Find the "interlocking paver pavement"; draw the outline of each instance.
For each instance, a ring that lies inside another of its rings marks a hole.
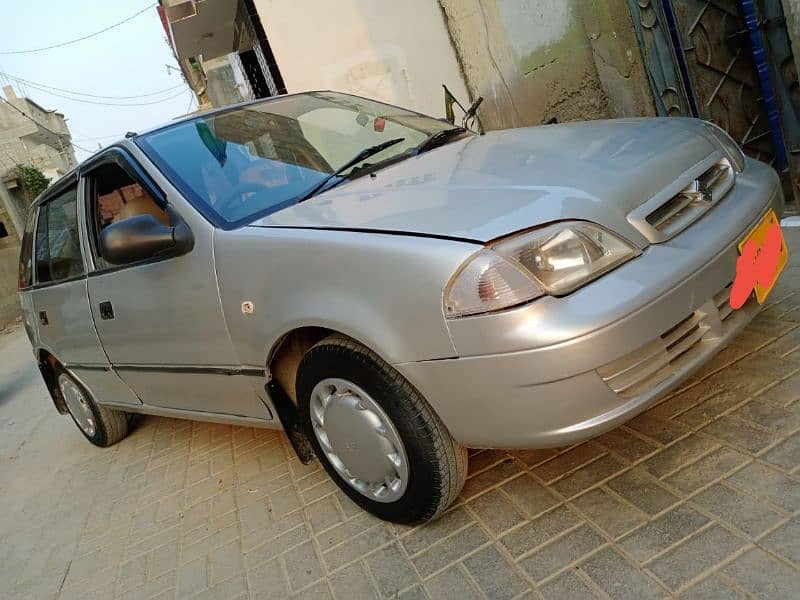
[[[378,598],[545,598],[795,597],[800,589],[800,235],[789,231],[794,258],[759,317],[734,343],[674,395],[623,427],[580,445],[556,450],[472,452],[470,477],[457,504],[437,522],[414,528],[386,524],[360,511],[329,480],[317,463],[305,466],[294,458],[285,437],[277,432],[146,417],[128,439],[106,451],[87,444],[70,421],[55,414],[32,361],[24,333],[18,329],[0,337],[0,598],[284,598]]]

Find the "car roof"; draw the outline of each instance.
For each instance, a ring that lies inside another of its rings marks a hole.
[[[212,116],[255,105],[266,104],[275,101],[280,101],[284,99],[296,96],[310,95],[320,93],[333,93],[352,96],[354,95],[330,90],[308,90],[289,94],[284,94],[240,102],[221,107],[217,107],[207,110],[194,112],[189,114],[147,129],[140,132],[132,132],[126,136],[126,139],[132,139],[176,126],[193,120],[199,117],[205,117]]]

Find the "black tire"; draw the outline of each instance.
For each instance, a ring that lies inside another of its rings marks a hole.
[[[59,395],[61,393],[59,383],[61,377],[66,377],[79,388],[89,407],[94,418],[95,430],[93,435],[88,434],[81,426],[79,422],[69,409],[69,406],[63,398],[64,404],[78,429],[91,444],[100,447],[109,447],[124,439],[129,433],[129,422],[128,413],[122,411],[114,410],[96,403],[89,390],[62,368],[58,368],[56,372],[56,383]]]
[[[300,420],[304,430],[324,468],[341,489],[355,502],[369,512],[385,520],[406,524],[421,523],[438,517],[457,497],[463,487],[467,473],[467,449],[453,440],[443,423],[419,392],[399,373],[372,351],[344,336],[332,335],[319,342],[305,354],[299,366],[296,381]],[[322,451],[314,431],[310,413],[310,398],[315,385],[326,378],[342,378],[350,381],[363,389],[377,402],[392,422],[403,443],[409,463],[409,479],[404,494],[394,502],[379,502],[364,496],[341,478]]]

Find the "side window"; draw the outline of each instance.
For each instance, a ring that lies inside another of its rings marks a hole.
[[[84,273],[77,220],[77,188],[73,187],[55,198],[46,202],[39,209],[39,216],[36,232],[35,254],[36,262],[36,279],[38,283],[56,282]]]
[[[18,287],[21,289],[32,285],[33,281],[33,229],[37,211],[35,205],[29,209],[29,211],[22,239],[19,266],[19,272]]]
[[[143,214],[151,214],[164,224],[169,226],[169,218],[165,211],[153,198],[146,188],[132,178],[126,171],[116,164],[109,163],[99,166],[87,176],[91,196],[90,209],[90,221],[94,226],[92,243],[98,270],[112,266],[103,259],[98,250],[99,234],[108,226],[124,219]]]

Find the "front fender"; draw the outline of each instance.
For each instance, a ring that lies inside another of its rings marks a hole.
[[[455,351],[442,310],[442,294],[448,279],[461,263],[476,250],[475,244],[426,237],[358,232],[275,228],[248,227],[233,231],[217,231],[215,237],[215,264],[223,310],[233,343],[243,365],[264,365],[270,348],[287,333],[298,327],[315,326],[331,329],[356,339],[391,363],[454,357]]]

